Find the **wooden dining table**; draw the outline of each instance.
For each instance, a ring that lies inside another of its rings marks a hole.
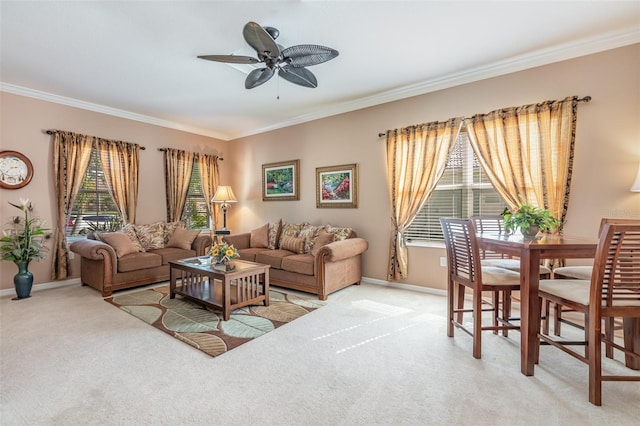
[[[477,234],[478,244],[480,248],[520,258],[520,289],[521,299],[520,303],[521,317],[521,373],[528,376],[533,376],[536,356],[536,342],[540,328],[540,303],[538,295],[541,259],[594,258],[598,241],[594,238],[573,237],[564,235],[545,235],[536,239],[525,239],[522,235],[488,234]]]

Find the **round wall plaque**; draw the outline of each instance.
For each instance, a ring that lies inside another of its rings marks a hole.
[[[31,180],[33,176],[33,166],[30,160],[23,154],[16,151],[4,150],[6,151],[0,151],[0,187],[7,189],[17,189],[26,186]]]

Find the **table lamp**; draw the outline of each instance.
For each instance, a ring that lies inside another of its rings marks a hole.
[[[223,214],[223,227],[220,229],[215,231],[216,234],[228,234],[231,232],[226,228],[227,211],[231,205],[228,203],[237,202],[236,198],[230,186],[225,186],[219,185],[211,201],[213,203],[222,203],[221,207]]]

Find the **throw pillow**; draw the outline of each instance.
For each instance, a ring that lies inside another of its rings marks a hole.
[[[280,249],[290,251],[299,254],[303,254],[304,246],[304,239],[295,237],[288,236],[284,236],[281,241]]]
[[[172,235],[175,229],[179,227],[184,228],[186,228],[186,223],[185,219],[180,221],[165,223],[164,228],[164,239],[165,247]]]
[[[329,244],[335,240],[335,235],[322,230],[318,236],[311,250],[311,254],[315,257],[322,247],[323,246]]]
[[[118,232],[122,232],[130,238],[137,250],[138,251],[143,253],[144,249],[140,243],[140,241],[138,240],[135,228],[135,225],[131,224],[127,224]]]
[[[145,251],[162,248],[165,246],[164,239],[164,234],[165,222],[158,222],[148,225],[135,225],[136,234],[140,243]]]
[[[334,227],[328,224],[325,228],[327,232],[331,233],[335,235],[335,240],[338,241],[348,239],[352,232],[352,228],[346,228]]]
[[[265,225],[251,231],[250,240],[250,248],[267,248],[269,244],[269,223],[265,224]]]
[[[138,252],[138,251],[131,240],[128,236],[121,232],[105,232],[100,234],[101,240],[111,246],[115,251],[118,258],[120,258],[125,255]]]
[[[269,223],[268,240],[268,249],[276,249],[279,241],[281,228],[281,220],[277,220],[279,221],[273,223]]]
[[[318,236],[325,227],[305,224],[300,231],[298,235],[299,238],[305,238],[304,253],[310,253]]]
[[[281,227],[279,246],[282,249],[283,239],[286,236],[293,237],[297,237],[300,231],[305,224],[305,223],[300,224],[282,223],[282,229]]]
[[[166,246],[167,247],[172,247],[179,248],[185,250],[190,250],[193,242],[199,234],[201,230],[192,230],[181,227],[177,227],[173,232]]]

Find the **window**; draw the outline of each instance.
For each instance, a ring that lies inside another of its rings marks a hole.
[[[405,234],[406,242],[427,241],[443,241],[443,236],[439,219],[443,217],[468,218],[473,215],[502,213],[506,205],[502,198],[492,186],[474,154],[465,131],[461,131],[456,141],[455,147],[448,160],[443,176],[432,195],[415,217]]]
[[[122,224],[121,217],[111,194],[106,183],[103,169],[98,150],[93,149],[91,155],[88,167],[85,174],[69,219],[66,228],[66,236],[75,236],[84,235],[94,230],[116,230],[121,228]]]
[[[187,228],[194,229],[201,229],[210,228],[210,216],[207,206],[209,202],[205,198],[201,183],[201,178],[199,170],[199,164],[194,162],[192,171],[185,205],[181,219],[187,221]]]

